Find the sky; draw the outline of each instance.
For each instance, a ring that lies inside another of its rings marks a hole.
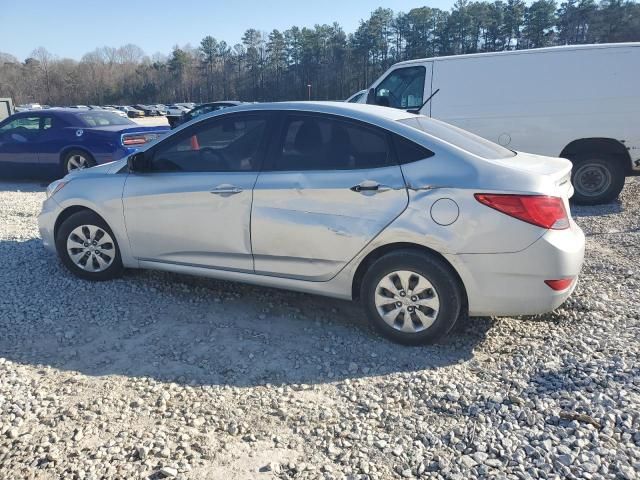
[[[282,31],[293,25],[311,27],[316,24],[339,22],[347,33],[355,31],[361,19],[367,18],[372,11],[379,7],[392,8],[394,12],[405,11],[427,4],[427,0],[388,0],[384,1],[364,0],[226,0],[82,0],[0,0],[0,52],[10,53],[22,61],[35,49],[41,46],[57,56],[79,60],[84,54],[102,46],[118,47],[130,43],[138,45],[150,56],[158,52],[169,55],[174,45],[198,45],[203,36],[210,35],[231,45],[239,43],[245,30],[252,28],[268,32],[276,28]],[[448,10],[453,6],[454,0],[428,0],[429,6]]]

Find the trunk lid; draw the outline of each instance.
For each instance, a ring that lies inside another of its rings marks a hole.
[[[517,152],[516,156],[508,158],[493,160],[491,162],[511,169],[538,176],[543,177],[550,188],[549,195],[559,196],[565,200],[565,206],[569,213],[569,207],[568,200],[573,195],[574,191],[571,181],[571,177],[572,163],[567,159],[555,157],[550,157],[521,152]]]

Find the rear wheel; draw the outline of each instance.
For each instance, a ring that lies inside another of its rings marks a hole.
[[[112,279],[120,276],[123,270],[119,249],[113,233],[106,223],[96,214],[87,210],[75,213],[65,220],[58,229],[56,240],[56,249],[63,263],[72,273],[84,279],[99,281]]]
[[[90,154],[82,150],[74,149],[65,154],[63,161],[63,169],[65,175],[75,170],[87,168],[97,165],[95,161]]]
[[[614,158],[606,156],[598,156],[591,155],[587,156],[583,156],[573,159],[572,183],[575,189],[575,193],[573,199],[576,203],[590,205],[606,203],[610,202],[617,198],[624,186],[625,178],[625,174],[623,169],[619,162]]]
[[[376,329],[386,337],[396,342],[408,345],[415,345],[433,342],[450,332],[461,314],[463,298],[458,280],[447,264],[438,257],[411,250],[400,250],[386,255],[377,260],[368,270],[363,278],[361,295],[368,318]]]

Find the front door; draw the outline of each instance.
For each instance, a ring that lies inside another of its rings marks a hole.
[[[31,116],[21,116],[17,118],[7,120],[0,125],[0,171],[11,174],[26,174],[38,172],[32,168],[37,165],[39,161],[37,147],[37,140],[40,134],[41,122],[41,118],[36,115]]]
[[[151,171],[142,173],[130,173],[125,184],[123,199],[126,226],[133,254],[140,260],[243,271],[254,271],[251,250],[250,223],[252,192],[263,156],[267,117],[260,114],[238,114],[215,118],[200,122],[165,140],[146,152],[151,161]]]
[[[407,207],[408,198],[400,168],[395,162],[389,144],[387,133],[377,128],[327,115],[295,113],[285,115],[278,141],[271,150],[263,172],[259,175],[254,191],[252,219],[252,241],[256,273],[320,281],[330,280],[375,237]]]

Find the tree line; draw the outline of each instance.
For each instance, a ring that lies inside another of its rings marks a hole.
[[[251,101],[269,101],[307,99],[310,93],[313,100],[342,99],[367,86],[392,64],[404,60],[427,57],[534,48],[556,45],[640,41],[640,3],[626,0],[569,0],[559,5],[553,0],[537,0],[528,5],[522,0],[471,1],[458,0],[450,11],[425,6],[396,14],[390,9],[378,8],[351,33],[346,33],[339,23],[316,25],[312,28],[294,26],[284,31],[274,30],[268,33],[248,28],[239,43],[232,45],[211,36],[204,37],[198,46],[176,46],[169,55],[157,54],[148,57],[139,46],[129,44],[118,48],[104,47],[85,54],[80,61],[57,57],[40,46],[23,63],[8,53],[0,53],[0,97],[9,96],[17,103],[38,102],[53,105],[91,104],[119,104],[192,101],[199,102],[227,99]]]

